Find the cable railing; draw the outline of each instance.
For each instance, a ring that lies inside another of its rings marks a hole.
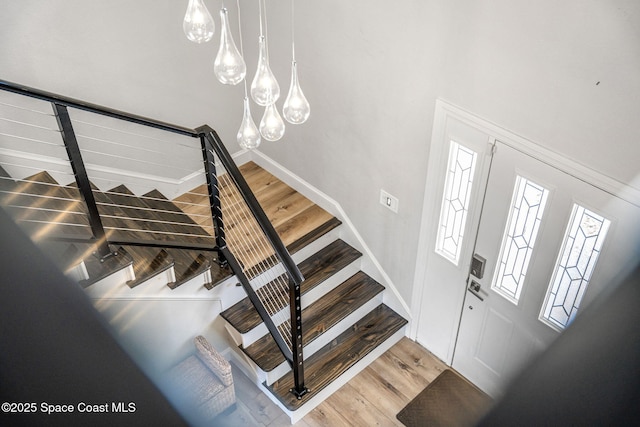
[[[90,243],[102,261],[114,255],[116,246],[160,248],[171,250],[194,250],[218,254],[213,259],[223,267],[229,266],[243,287],[293,371],[295,386],[292,392],[299,398],[305,395],[300,290],[303,277],[216,132],[206,125],[194,130],[111,109],[0,80],[0,89],[9,93],[0,102],[0,204],[14,213],[14,219],[32,236],[61,242]]]

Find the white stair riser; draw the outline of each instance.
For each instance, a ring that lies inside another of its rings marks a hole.
[[[335,240],[339,239],[341,225],[331,230],[315,240],[311,242],[293,254],[291,256],[295,263],[298,264],[312,256],[335,241]]]
[[[307,307],[338,286],[358,272],[360,271],[361,259],[359,258],[354,261],[337,272],[317,286],[307,292],[301,296],[301,303],[303,308]]]
[[[89,279],[89,275],[84,261],[83,261],[71,267],[63,273],[72,280],[78,282]]]
[[[126,284],[128,280],[133,280],[135,276],[132,265],[127,266],[127,267],[117,271],[85,288],[86,292],[90,298],[98,298],[108,293],[112,293],[115,289],[123,287],[123,286],[129,289]]]
[[[324,281],[313,289],[303,295],[301,299],[302,308],[305,308],[324,295],[342,283],[350,277],[359,271],[360,261],[356,260],[335,274]],[[260,323],[258,326],[247,332],[242,334],[242,346],[247,347],[263,336],[269,333],[264,323]],[[287,319],[289,315],[288,309],[284,309],[285,312]]]

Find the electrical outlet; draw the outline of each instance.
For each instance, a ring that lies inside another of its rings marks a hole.
[[[391,195],[385,191],[381,189],[380,194],[380,203],[396,213],[398,213],[398,206],[399,202],[397,198]]]

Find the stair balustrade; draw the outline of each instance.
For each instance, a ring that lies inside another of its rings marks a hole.
[[[300,284],[304,279],[215,130],[205,125],[194,130],[0,80],[0,87],[9,97],[0,99],[0,142],[0,203],[10,209],[19,209],[16,199],[30,198],[29,210],[39,211],[38,215],[28,214],[18,220],[25,229],[37,229],[36,235],[59,242],[93,245],[100,263],[117,256],[121,247],[155,248],[172,251],[197,251],[217,255],[210,258],[222,268],[230,268],[237,277],[294,372],[294,386],[291,391],[299,400],[305,393],[300,291]],[[183,200],[179,210],[169,199],[199,186],[205,186],[209,199],[209,206],[190,206]],[[28,176],[37,171],[46,171],[47,179],[36,181]],[[186,216],[184,212],[189,211],[189,221],[171,221],[172,217]],[[68,179],[69,185],[57,184],[61,179]],[[47,208],[50,202],[56,202],[55,209]],[[198,261],[200,267],[206,264],[207,259]],[[158,192],[156,187],[161,184],[164,192]]]

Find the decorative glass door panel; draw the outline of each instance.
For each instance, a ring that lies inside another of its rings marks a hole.
[[[544,211],[549,190],[521,176],[517,176],[509,215],[501,247],[499,258],[499,264],[492,285],[492,289],[511,302],[517,304],[521,293],[538,232],[541,219]]]
[[[547,293],[540,317],[544,321],[557,330],[563,330],[575,317],[592,275],[605,240],[611,221],[575,203],[569,224]]]
[[[627,267],[637,261],[636,245],[640,238],[640,208],[620,199],[498,141],[487,184],[474,252],[478,258],[487,260],[483,277],[468,275],[467,288],[452,366],[487,393],[497,397],[512,377],[556,338],[558,331],[565,327],[609,284]]]

